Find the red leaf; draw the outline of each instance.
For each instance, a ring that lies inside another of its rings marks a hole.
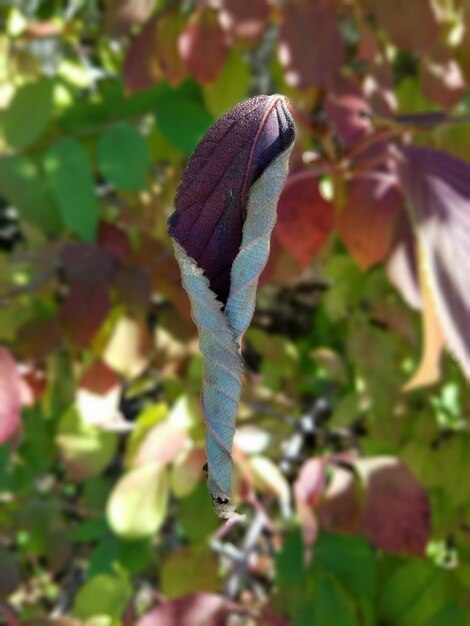
[[[111,304],[108,293],[107,287],[102,283],[93,283],[89,284],[81,283],[76,283],[71,288],[64,301],[60,310],[59,317],[64,333],[72,343],[81,348],[87,347],[105,319],[109,311]]]
[[[173,87],[179,84],[185,77],[187,73],[182,60],[179,55],[177,44],[180,33],[184,25],[184,19],[177,10],[170,9],[158,13],[147,22],[142,30],[132,41],[125,57],[123,72],[124,80],[127,91],[134,91],[143,90],[153,86],[162,77],[166,78]]]
[[[287,83],[295,87],[305,88],[315,85],[323,85],[338,71],[342,64],[344,56],[342,39],[333,12],[329,3],[323,0],[301,0],[287,4],[282,13],[279,35],[279,59],[285,70],[285,76]]]
[[[221,0],[220,4],[219,17],[221,25],[229,32],[239,39],[245,40],[254,43],[258,40],[266,28],[268,23],[269,13],[269,6],[267,0]]]
[[[430,533],[430,506],[426,492],[411,471],[398,459],[386,456],[357,460],[354,464],[364,483],[365,493],[363,520],[363,530],[368,539],[376,546],[390,552],[412,554],[424,556]]]
[[[320,195],[316,176],[312,172],[304,171],[295,174],[289,177],[280,198],[278,208],[278,220],[274,232],[280,242],[299,262],[303,267],[307,266],[325,242],[333,226],[333,208],[331,203],[327,201]]]
[[[116,373],[106,365],[103,361],[98,359],[93,362],[83,373],[78,384],[78,388],[84,389],[98,395],[104,395],[115,388],[120,386],[120,380]]]
[[[85,370],[78,384],[76,394],[77,407],[83,421],[88,424],[98,425],[110,430],[122,430],[127,429],[128,425],[119,411],[119,404],[121,393],[120,377],[101,360],[97,359]]]
[[[397,187],[386,179],[382,179],[380,171],[364,176],[355,178],[347,185],[346,204],[336,215],[335,226],[344,243],[361,268],[365,269],[383,260],[388,254],[391,248],[398,217],[404,209],[403,199]]]
[[[470,322],[470,217],[470,164],[441,151],[415,147],[403,148],[402,157],[399,163],[399,171],[405,192],[408,197],[417,234],[423,253],[426,275],[441,326],[448,346],[458,360],[467,376],[470,376],[470,334],[468,330]]]
[[[459,101],[462,97],[465,91],[465,79],[459,65],[456,60],[452,58],[451,52],[448,48],[441,46],[430,55],[424,58],[421,65],[420,80],[421,88],[424,96],[429,100],[437,104],[446,109],[452,109]]]
[[[76,283],[107,282],[111,281],[114,276],[117,267],[116,258],[106,250],[96,245],[83,242],[68,242],[62,248],[60,254],[63,275],[66,282],[70,284]]]
[[[145,22],[149,16],[155,4],[155,0],[109,0],[106,4],[105,24],[107,33],[112,37],[119,37],[128,34],[132,27],[138,24]]]
[[[178,40],[178,49],[189,73],[194,79],[203,84],[213,83],[218,77],[223,67],[228,51],[228,47],[225,34],[218,21],[216,12],[207,8],[201,8],[193,13]]]
[[[5,348],[0,346],[0,444],[1,444],[13,437],[19,429],[21,424],[20,421],[22,402],[22,382],[15,362],[9,351]]]
[[[137,622],[137,626],[226,626],[227,622],[230,605],[224,597],[213,594],[203,593],[197,593],[191,595],[164,602],[142,616]]]
[[[434,45],[439,33],[439,27],[431,0],[392,0],[375,0],[378,20],[393,42],[400,49],[421,52],[427,51]]]
[[[330,532],[359,533],[361,530],[361,510],[358,496],[358,492],[355,479],[352,471],[336,466],[331,466],[332,476],[329,482],[321,500],[318,505],[316,513],[323,529]]]
[[[122,260],[124,260],[132,254],[132,246],[128,234],[110,222],[101,221],[99,224],[97,240],[100,248]]]
[[[326,114],[333,126],[335,134],[347,145],[355,143],[364,137],[370,129],[370,122],[365,116],[361,115],[364,112],[370,112],[370,108],[363,95],[359,86],[350,77],[339,76],[334,81],[328,90],[324,105]]]

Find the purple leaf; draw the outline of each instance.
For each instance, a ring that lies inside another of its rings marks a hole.
[[[281,95],[256,97],[239,104],[219,119],[202,140],[191,157],[182,178],[175,200],[175,211],[169,219],[169,233],[184,249],[187,255],[194,259],[210,281],[210,287],[225,305],[230,289],[230,270],[240,247],[248,197],[250,188],[277,156],[294,142],[294,125],[285,100]]]
[[[439,319],[448,345],[468,376],[470,376],[470,173],[470,164],[441,151],[415,147],[405,147],[399,160],[399,172],[410,206],[424,260],[425,270]]]
[[[419,281],[418,270],[418,262],[416,256],[416,243],[409,217],[404,210],[400,215],[397,223],[394,240],[390,254],[387,260],[386,267],[388,277],[401,294],[406,303],[412,308],[419,310],[422,306],[422,299]]]

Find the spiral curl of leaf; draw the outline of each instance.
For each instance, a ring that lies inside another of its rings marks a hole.
[[[241,388],[243,367],[240,351],[240,341],[250,322],[254,312],[258,279],[268,260],[271,234],[276,221],[277,202],[287,177],[291,145],[278,156],[266,169],[250,190],[246,218],[243,228],[242,243],[231,269],[231,283],[229,296],[224,310],[211,289],[207,278],[202,270],[177,242],[173,241],[176,257],[181,269],[182,283],[190,298],[193,319],[199,331],[200,348],[204,358],[204,370],[201,400],[207,427],[206,444],[208,472],[208,486],[217,514],[221,517],[231,517],[235,508],[231,501],[232,447]]]

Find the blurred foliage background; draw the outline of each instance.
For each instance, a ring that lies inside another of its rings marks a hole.
[[[150,626],[243,625],[289,626],[464,626],[470,622],[470,415],[467,277],[453,276],[467,315],[453,316],[432,303],[453,299],[441,282],[428,286],[419,259],[420,221],[413,231],[404,203],[416,199],[416,189],[397,178],[396,145],[413,144],[467,160],[470,156],[470,5],[467,0],[120,0],[21,0],[0,4],[0,622],[10,625]],[[236,492],[247,521],[224,531],[213,513],[204,480],[204,424],[199,405],[202,358],[166,230],[174,194],[188,156],[217,117],[244,98],[262,93],[282,93],[290,97],[299,135],[253,322],[243,344],[246,377],[234,450]],[[441,226],[442,246],[455,250],[456,265],[468,258],[468,239],[456,237],[454,209],[469,211],[469,170],[462,160],[460,194],[444,201],[449,217]],[[415,163],[410,180],[431,180]],[[453,179],[444,157],[442,174]],[[442,349],[449,344],[456,359]]]

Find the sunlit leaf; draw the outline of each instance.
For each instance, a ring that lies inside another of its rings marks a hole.
[[[163,523],[166,514],[168,494],[168,475],[167,468],[159,462],[152,462],[132,469],[121,477],[115,485],[107,504],[107,518],[110,525],[116,534],[128,538],[137,538],[149,536],[155,533]]]
[[[103,361],[112,369],[121,374],[129,378],[133,378],[139,376],[145,370],[148,365],[152,342],[150,334],[146,326],[141,320],[127,316],[123,316],[117,322],[102,354]]]
[[[358,496],[358,487],[352,472],[341,467],[335,467],[331,469],[332,474],[321,499],[317,507],[317,513],[321,526],[326,530],[333,532],[359,533],[361,529],[361,508]]]
[[[404,391],[409,391],[424,386],[431,385],[439,381],[441,374],[441,359],[443,350],[445,346],[445,340],[439,322],[430,290],[425,273],[423,259],[419,266],[421,293],[423,294],[422,317],[422,351],[419,363],[416,371],[408,382],[404,385]]]
[[[421,88],[425,97],[446,109],[451,109],[457,104],[464,94],[466,85],[465,80],[459,65],[452,55],[450,50],[442,46],[436,50],[430,55],[424,58],[421,68],[420,79]]]
[[[112,618],[119,619],[123,615],[126,605],[132,594],[132,587],[128,581],[124,576],[112,575],[100,575],[94,577],[80,588],[75,598],[72,611],[74,615],[81,619],[85,620],[97,616],[108,616]]]
[[[126,423],[119,409],[119,405],[121,394],[121,386],[119,377],[100,360],[96,360],[86,369],[77,385],[76,394],[77,409],[84,423],[102,427],[108,430],[122,431],[128,429],[130,424]]]
[[[269,12],[270,8],[267,0],[252,0],[248,1],[232,0],[221,0],[220,5],[219,18],[222,25],[225,29],[239,39],[254,43],[259,39],[268,24]]]
[[[155,4],[155,0],[107,0],[106,5],[106,16],[105,14],[106,29],[110,36],[117,37],[127,35],[134,26],[146,21],[152,10]]]
[[[116,449],[117,440],[115,433],[105,432],[96,427],[83,422],[75,408],[71,407],[62,417],[60,422],[56,440],[64,466],[72,480],[79,482],[90,476],[94,476],[101,473],[111,461]]]
[[[410,50],[421,53],[429,50],[436,40],[439,28],[436,14],[433,4],[430,0],[414,0],[412,4],[406,0],[396,0],[392,3],[387,0],[375,0],[375,7],[380,25],[387,33],[393,42],[399,49]]]
[[[178,39],[178,49],[190,75],[201,84],[206,84],[214,82],[220,74],[228,51],[228,45],[225,33],[219,24],[216,12],[208,8],[201,8],[193,13]]]
[[[290,493],[289,486],[285,477],[275,463],[266,457],[261,455],[255,455],[250,457],[248,463],[251,473],[251,477],[254,485],[259,491],[273,494],[277,496],[279,501],[279,505],[283,514],[287,517],[290,515]]]
[[[185,428],[178,424],[169,420],[157,424],[148,432],[140,445],[133,462],[138,465],[154,462],[158,462],[164,464],[173,461],[188,443],[188,436]]]
[[[184,16],[177,9],[169,9],[157,12],[145,25],[138,35],[133,39],[125,57],[123,72],[126,89],[132,91],[147,89],[153,85],[161,78],[165,78],[174,86],[178,85],[188,74],[178,51],[177,42],[185,22]]]

